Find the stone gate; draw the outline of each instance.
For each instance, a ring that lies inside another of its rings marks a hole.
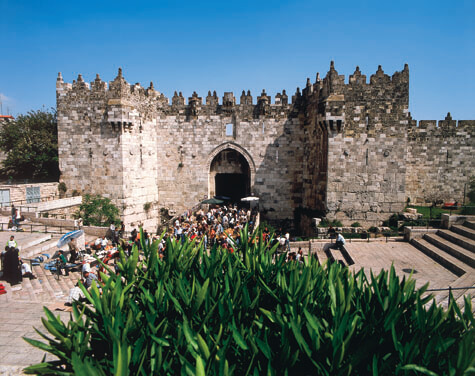
[[[385,74],[380,66],[368,81],[357,67],[348,82],[336,71],[332,61],[329,71],[322,80],[318,73],[314,83],[309,78],[302,91],[298,88],[290,100],[285,90],[276,94],[274,100],[263,90],[255,102],[250,92],[243,91],[238,104],[233,92],[225,92],[221,100],[214,91],[203,98],[194,92],[187,102],[181,92],[173,95],[171,102],[151,84],[148,88],[127,83],[120,68],[116,78],[107,85],[98,75],[92,83],[86,83],[80,74],[73,83],[65,83],[60,73],[57,80],[58,137],[61,179],[70,190],[107,196],[117,204],[127,225],[143,224],[151,229],[158,224],[160,209],[165,208],[178,213],[213,195],[228,195],[234,198],[251,194],[259,196],[263,218],[272,221],[299,220],[301,216],[325,216],[340,219],[344,222],[378,223],[404,208],[408,198],[413,202],[427,201],[434,194],[445,200],[454,199],[462,201],[463,189],[474,170],[473,145],[474,121],[453,121],[449,116],[441,122],[422,121],[418,124],[411,118],[408,107],[409,87],[409,66],[391,76]]]

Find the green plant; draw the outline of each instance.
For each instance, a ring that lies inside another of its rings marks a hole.
[[[466,215],[475,215],[475,203],[471,205],[466,205],[462,207],[461,214]]]
[[[355,222],[351,224],[351,227],[358,228],[356,227],[361,227],[360,223],[359,222]]]
[[[147,212],[151,209],[152,205],[152,203],[150,202],[146,202],[143,206],[144,211]]]
[[[267,228],[270,234],[275,234],[276,232],[276,228],[272,225],[266,221],[262,221],[259,225],[259,231],[263,231]]]
[[[72,196],[75,197],[80,196],[80,192],[79,191],[75,189],[75,190],[72,191]]]
[[[94,226],[107,226],[111,224],[120,225],[119,209],[114,205],[110,199],[98,195],[92,196],[88,194],[84,195],[78,211],[74,215],[75,219],[83,218],[83,224],[87,226],[91,225]]]
[[[54,181],[58,179],[60,174],[59,168],[58,155],[57,120],[55,111],[45,111],[40,110],[28,112],[26,115],[19,115],[14,121],[5,123],[0,129],[0,149],[7,154],[2,163],[3,167],[1,171],[2,175],[17,179],[33,179],[37,180],[50,179]]]
[[[64,182],[60,182],[58,185],[58,189],[57,187],[59,193],[62,194],[66,193],[67,189],[67,187],[65,183]]]
[[[378,227],[372,226],[368,229],[368,232],[373,233],[377,233],[378,231]]]
[[[276,247],[268,248],[259,232],[250,236],[243,230],[241,246],[233,253],[214,247],[208,253],[202,245],[187,240],[183,243],[168,239],[164,259],[157,258],[158,241],[148,245],[142,241],[143,257],[135,246],[129,259],[120,249],[119,273],[102,274],[102,294],[95,284],[89,292],[83,288],[88,303],[74,302],[70,321],[65,323],[46,308],[43,323],[49,334],[41,334],[44,342],[26,338],[29,343],[59,358],[28,367],[25,372],[52,375],[157,375],[258,375],[265,374],[372,375],[444,374],[461,375],[472,367],[475,354],[474,321],[470,299],[466,299],[463,314],[452,300],[446,311],[432,302],[430,308],[424,307],[431,297],[423,297],[427,286],[416,290],[414,279],[399,279],[393,268],[378,275],[361,271],[355,274],[335,263],[324,267],[311,257],[303,265],[285,261],[285,255],[275,256]]]
[[[343,225],[341,221],[337,220],[328,220],[327,218],[323,218],[318,227],[331,227],[329,226],[336,227],[342,227]]]

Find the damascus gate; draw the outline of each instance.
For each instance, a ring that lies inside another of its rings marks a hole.
[[[401,211],[409,200],[413,203],[424,203],[434,199],[463,201],[465,184],[474,173],[474,120],[453,120],[449,113],[444,120],[413,120],[409,111],[409,70],[408,65],[388,76],[380,66],[368,79],[357,67],[346,81],[332,63],[324,78],[307,79],[302,88],[289,95],[284,90],[271,96],[264,90],[255,96],[244,89],[241,94],[208,92],[206,96],[194,93],[186,99],[180,91],[170,99],[151,83],[147,88],[126,81],[120,68],[116,78],[107,84],[97,75],[94,81],[86,83],[80,74],[72,83],[65,82],[59,73],[56,84],[59,152],[61,178],[68,190],[107,196],[116,203],[127,226],[143,225],[151,229],[160,223],[162,213],[178,214],[212,196],[227,196],[235,200],[251,195],[259,197],[261,218],[273,222],[308,223],[313,216],[339,219],[344,223],[379,224],[393,213]]]

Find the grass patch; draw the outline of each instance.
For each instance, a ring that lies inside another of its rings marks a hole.
[[[411,205],[407,207],[417,209],[418,213],[422,214],[423,215],[422,219],[430,219],[430,218],[434,219],[441,218],[441,215],[444,213],[452,214],[456,214],[460,213],[460,209],[454,210],[442,209],[444,208],[438,207],[432,207],[432,211],[430,207],[426,206],[417,206]]]

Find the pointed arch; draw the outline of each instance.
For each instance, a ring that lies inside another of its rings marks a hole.
[[[207,159],[206,165],[208,170],[208,197],[212,196],[211,195],[212,187],[214,187],[214,182],[212,182],[211,174],[211,170],[212,164],[215,158],[222,152],[230,149],[235,151],[242,155],[246,161],[249,167],[249,180],[250,192],[254,192],[253,191],[255,180],[256,169],[254,161],[249,152],[239,145],[232,142],[227,142],[218,146],[211,151]]]

